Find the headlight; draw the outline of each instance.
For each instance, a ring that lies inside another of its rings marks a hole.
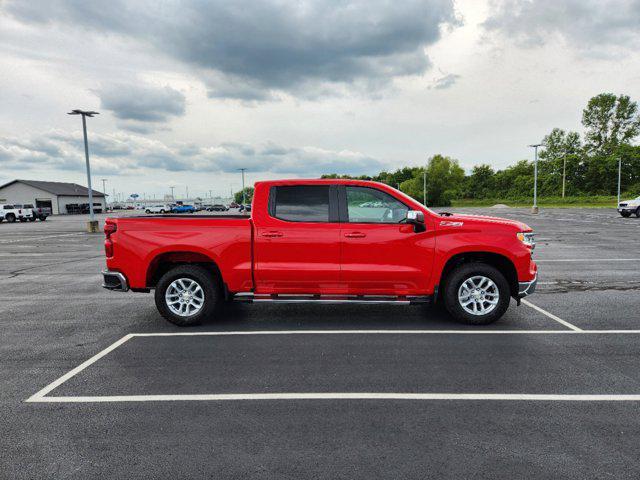
[[[526,245],[532,249],[536,248],[535,247],[535,245],[534,234],[531,232],[518,232],[517,234],[517,238]]]

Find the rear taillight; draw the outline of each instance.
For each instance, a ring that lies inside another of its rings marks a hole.
[[[117,224],[107,221],[104,226],[103,230],[105,234],[105,240],[104,244],[106,257],[110,258],[113,257],[113,242],[110,236],[117,231]]]
[[[115,233],[117,231],[117,227],[116,223],[106,222],[104,226],[103,230],[107,239],[110,238],[111,234]]]

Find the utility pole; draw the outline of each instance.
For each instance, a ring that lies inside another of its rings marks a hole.
[[[89,211],[90,215],[90,220],[87,226],[88,232],[93,233],[98,232],[98,223],[95,219],[93,204],[93,194],[92,190],[90,166],[89,156],[88,141],[86,123],[86,117],[92,117],[100,113],[93,111],[86,111],[75,109],[67,113],[70,115],[81,115],[82,119],[86,165],[88,186]]]
[[[537,203],[537,187],[538,165],[538,147],[543,146],[542,143],[534,144],[528,146],[534,149],[535,154],[534,167],[534,195],[533,204],[531,212],[536,215],[539,211]]]
[[[244,176],[246,168],[238,168],[239,172],[240,170],[242,174],[242,204],[244,205],[246,204],[245,187],[245,176]]]
[[[566,176],[566,156],[563,156],[563,164],[562,183],[562,197],[564,200],[565,196]]]
[[[620,202],[621,190],[621,157],[618,157],[618,175],[617,196],[617,204],[616,206],[617,208]]]

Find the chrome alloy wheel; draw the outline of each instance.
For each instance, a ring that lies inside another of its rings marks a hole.
[[[471,277],[464,281],[461,285],[458,291],[458,300],[461,307],[467,312],[473,315],[485,315],[491,312],[497,307],[499,300],[499,291],[497,286],[490,278],[480,275]]]
[[[171,312],[177,315],[185,317],[194,315],[202,309],[205,300],[204,296],[204,292],[201,286],[194,280],[190,278],[179,278],[170,284],[165,293],[165,301],[167,306]]]

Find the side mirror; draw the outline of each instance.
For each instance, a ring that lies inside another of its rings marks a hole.
[[[406,219],[407,223],[414,225],[414,232],[418,233],[426,231],[425,221],[423,212],[415,210],[408,210]]]

